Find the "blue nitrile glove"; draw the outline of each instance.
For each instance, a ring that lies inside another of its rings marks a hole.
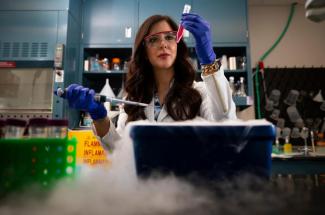
[[[94,90],[87,88],[77,84],[72,84],[70,85],[69,85],[64,96],[68,101],[70,107],[73,108],[89,112],[90,115],[93,120],[101,119],[106,117],[107,115],[107,111],[103,104],[94,100],[95,92]]]
[[[181,25],[187,30],[192,33],[195,39],[196,43],[196,50],[197,56],[200,62],[200,64],[204,65],[206,64],[210,64],[214,62],[216,58],[216,56],[213,50],[211,38],[211,34],[210,27],[209,23],[201,17],[199,15],[191,13],[184,13],[186,14],[182,14]]]

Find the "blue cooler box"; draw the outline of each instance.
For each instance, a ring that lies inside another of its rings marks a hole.
[[[234,125],[228,124],[213,123],[205,124],[190,124],[186,123],[168,124],[131,124],[130,129],[130,136],[133,142],[136,169],[139,176],[147,177],[156,172],[164,174],[168,174],[172,173],[178,176],[186,176],[195,175],[210,179],[217,179],[247,173],[269,178],[271,171],[271,160],[272,144],[275,138],[275,129],[273,125],[265,121],[254,120],[253,122],[241,122]]]

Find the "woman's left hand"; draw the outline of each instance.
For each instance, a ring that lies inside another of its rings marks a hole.
[[[181,25],[190,32],[192,33],[195,39],[196,43],[196,52],[200,63],[204,65],[213,63],[215,61],[216,57],[216,56],[213,50],[211,38],[211,32],[209,23],[200,16],[196,14],[190,13],[184,13],[186,14],[182,14]]]

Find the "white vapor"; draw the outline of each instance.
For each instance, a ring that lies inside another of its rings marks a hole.
[[[83,167],[73,182],[61,181],[52,189],[42,192],[34,187],[30,187],[19,193],[12,193],[4,198],[0,199],[0,215],[55,215],[59,214],[70,215],[100,215],[104,214],[115,215],[171,215],[246,214],[292,214],[305,214],[304,203],[310,201],[309,193],[297,191],[291,182],[275,183],[250,176],[242,176],[231,181],[218,181],[207,184],[202,183],[194,184],[174,176],[160,176],[143,179],[137,178],[135,170],[132,146],[130,139],[124,139],[113,155],[112,167],[106,168],[95,168]]]

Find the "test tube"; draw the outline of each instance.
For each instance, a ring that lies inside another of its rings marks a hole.
[[[176,42],[179,43],[179,42],[183,36],[184,31],[184,27],[181,25],[179,25],[179,26],[176,37]],[[183,10],[183,14],[185,13],[189,13],[191,9],[191,5],[187,4],[185,4]]]
[[[65,138],[67,137],[68,129],[68,120],[62,119],[49,119],[48,122],[48,137],[51,138]]]
[[[10,118],[6,120],[6,127],[5,134],[5,138],[22,138],[25,130],[25,127],[27,123],[26,121],[21,119],[16,119]]]

